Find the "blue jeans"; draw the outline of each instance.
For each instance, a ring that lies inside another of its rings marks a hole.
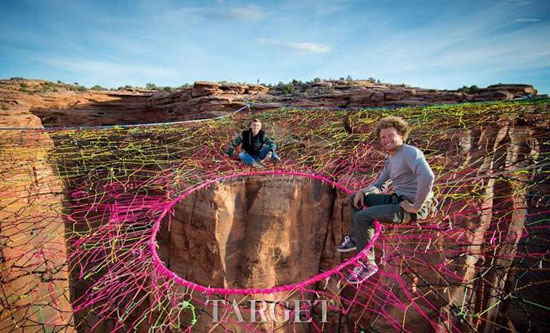
[[[244,151],[243,151],[238,155],[241,161],[249,165],[253,165],[254,162],[261,162],[266,156],[270,150],[270,148],[266,146],[266,147],[262,148],[259,153],[258,155],[252,155]],[[272,160],[278,158],[277,152],[273,151],[272,152]]]

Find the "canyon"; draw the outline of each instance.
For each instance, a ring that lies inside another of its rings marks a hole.
[[[99,320],[92,315],[73,314],[73,305],[91,286],[69,266],[74,244],[67,244],[66,236],[99,228],[115,217],[107,211],[91,211],[89,207],[113,207],[119,197],[140,191],[130,186],[139,173],[166,174],[168,186],[148,189],[148,196],[179,194],[195,182],[210,175],[200,165],[212,155],[209,150],[176,150],[192,132],[197,142],[223,142],[233,132],[224,124],[209,123],[214,130],[202,133],[199,127],[182,130],[174,125],[164,132],[145,127],[143,133],[116,126],[176,122],[227,116],[242,108],[245,114],[269,115],[288,163],[283,166],[330,174],[354,188],[365,182],[355,165],[373,175],[379,170],[381,157],[371,133],[371,121],[383,107],[408,116],[415,124],[411,140],[427,154],[438,175],[440,211],[450,214],[437,216],[433,222],[446,228],[433,231],[415,231],[430,237],[418,237],[406,229],[390,228],[376,246],[379,259],[386,262],[379,283],[390,286],[398,275],[407,284],[391,290],[396,298],[408,303],[412,290],[430,287],[420,302],[436,329],[423,316],[395,305],[386,312],[410,331],[444,331],[456,326],[464,331],[493,331],[495,323],[510,330],[528,327],[520,312],[498,298],[496,292],[508,292],[519,281],[518,260],[533,265],[543,258],[522,257],[544,240],[544,234],[525,244],[530,222],[544,224],[550,184],[548,179],[549,105],[546,99],[513,101],[538,94],[531,85],[495,85],[471,94],[455,91],[441,91],[359,81],[316,82],[293,90],[256,85],[198,82],[191,87],[174,92],[118,91],[41,91],[45,80],[7,80],[1,82],[0,143],[1,240],[3,301],[1,311],[0,330],[46,329],[88,332]],[[229,288],[265,288],[298,282],[335,267],[349,256],[333,251],[349,226],[348,195],[318,181],[296,177],[251,177],[211,185],[179,202],[171,213],[170,230],[166,219],[157,238],[159,255],[167,267],[179,276],[202,285]],[[331,315],[326,330],[353,331],[368,326],[381,331],[393,329],[388,321],[376,321],[378,306],[366,313],[362,307],[353,307],[348,315]],[[445,108],[428,110],[422,107],[490,100],[511,102],[507,104],[469,104],[449,116]],[[372,143],[356,165],[349,161],[363,139]],[[319,123],[302,126],[308,119],[308,110],[326,110]],[[197,331],[209,328],[211,318],[205,314],[196,324]],[[527,287],[530,298],[543,303],[544,293]],[[110,319],[100,323],[96,330],[109,331],[116,326]],[[318,147],[320,142],[337,148],[334,157]],[[236,167],[227,162],[217,172],[230,174]],[[324,141],[312,141],[309,130],[318,130]],[[461,281],[437,273],[443,266]],[[104,186],[110,186],[111,198],[100,199]],[[523,286],[541,283],[535,273]],[[189,165],[197,165],[197,174],[184,175]],[[339,290],[338,281],[330,280],[325,288]],[[402,243],[401,233],[411,233],[413,241]],[[145,162],[130,164],[130,157],[140,155]],[[483,321],[459,313],[482,313]],[[353,299],[353,291],[343,290],[345,299]],[[77,135],[66,134],[72,127],[81,128]],[[297,109],[297,113],[278,112],[281,108]],[[533,308],[530,313],[541,318],[544,314]],[[79,230],[72,220],[85,221]],[[158,153],[166,154],[166,159],[155,160]],[[522,254],[515,262],[508,257]],[[137,330],[148,331],[143,323]],[[103,129],[88,126],[115,126]],[[459,305],[469,311],[456,311]],[[240,118],[230,125],[242,124]],[[237,324],[231,330],[243,330]],[[311,330],[307,325],[298,329]]]

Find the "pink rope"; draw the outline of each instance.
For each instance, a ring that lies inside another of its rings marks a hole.
[[[241,177],[248,177],[256,175],[267,176],[267,175],[282,176],[295,176],[313,179],[328,183],[332,186],[342,190],[348,194],[354,193],[346,187],[323,176],[294,171],[274,170],[257,171],[241,173],[222,177],[207,181],[188,190],[168,204],[162,213],[155,222],[151,236],[149,240],[149,247],[153,257],[153,263],[156,271],[167,278],[171,279],[177,284],[208,294],[267,294],[299,289],[300,290],[307,286],[318,282],[340,272],[344,267],[354,264],[360,259],[366,256],[369,249],[373,247],[374,243],[381,233],[381,225],[375,221],[375,234],[367,245],[365,249],[358,254],[330,270],[298,283],[285,285],[269,288],[250,288],[246,289],[226,288],[216,288],[203,286],[190,281],[185,280],[164,266],[156,251],[156,236],[164,217],[172,210],[173,206],[193,193],[209,186],[217,182],[222,182],[226,180]]]

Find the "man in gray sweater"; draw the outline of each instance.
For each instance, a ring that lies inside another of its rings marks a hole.
[[[345,252],[354,250],[358,253],[364,249],[374,235],[374,220],[383,223],[404,223],[414,220],[419,220],[427,218],[431,211],[433,196],[432,187],[434,179],[434,175],[422,152],[417,148],[403,143],[406,139],[410,130],[409,126],[402,118],[390,116],[380,119],[376,131],[383,148],[389,155],[386,160],[384,167],[377,181],[369,186],[360,190],[351,196],[351,210],[352,226],[351,231],[338,247],[338,251]],[[359,262],[348,278],[349,283],[360,284],[377,272],[378,268],[375,262],[375,257],[373,247],[368,253],[366,262]],[[383,194],[391,180],[393,187],[393,194]]]

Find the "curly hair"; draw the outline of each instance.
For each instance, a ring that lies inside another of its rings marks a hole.
[[[387,116],[380,119],[376,128],[377,137],[380,137],[380,130],[388,128],[395,128],[398,133],[402,136],[403,140],[406,140],[410,131],[410,128],[407,122],[403,118],[395,116]]]

